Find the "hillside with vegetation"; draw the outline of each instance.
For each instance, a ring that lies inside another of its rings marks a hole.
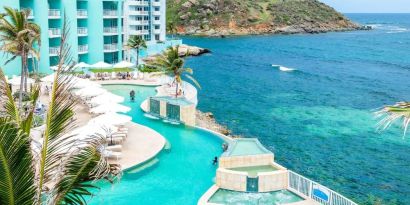
[[[174,30],[177,34],[198,35],[214,36],[229,35],[261,34],[277,33],[316,33],[334,31],[341,31],[363,29],[360,25],[354,23],[331,7],[316,0],[167,0],[167,21],[169,30]]]

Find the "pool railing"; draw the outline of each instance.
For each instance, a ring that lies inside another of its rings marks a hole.
[[[349,199],[342,195],[322,185],[303,176],[292,171],[288,170],[288,178],[289,182],[288,187],[289,190],[305,197],[312,199],[317,202],[323,205],[358,205],[358,204]]]

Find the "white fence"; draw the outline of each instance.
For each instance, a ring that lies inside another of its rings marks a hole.
[[[289,170],[289,188],[293,191],[297,193],[301,194],[318,202],[324,205],[358,205],[358,204],[345,197],[334,191],[320,184]]]

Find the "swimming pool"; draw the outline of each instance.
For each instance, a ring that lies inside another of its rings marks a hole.
[[[115,204],[142,204],[146,205],[157,204],[159,205],[164,204],[178,205],[183,204],[196,204],[201,195],[213,184],[213,179],[215,176],[216,166],[211,164],[213,157],[221,155],[221,148],[222,140],[208,132],[180,125],[173,125],[164,123],[160,120],[156,120],[145,117],[143,112],[139,107],[142,101],[148,97],[156,95],[154,87],[148,87],[128,85],[109,85],[103,87],[116,94],[123,96],[127,100],[123,104],[132,108],[132,109],[127,115],[131,116],[134,122],[147,126],[155,130],[164,136],[170,144],[170,150],[165,150],[146,165],[144,169],[138,168],[130,169],[124,173],[120,183],[112,185],[105,183],[98,183],[101,188],[94,198],[90,200],[90,204],[102,204],[106,205]],[[136,93],[135,103],[129,100],[129,92],[134,89]]]
[[[282,190],[273,192],[261,193],[253,193],[241,192],[231,191],[223,189],[218,189],[215,193],[209,200],[208,202],[220,204],[250,205],[256,204],[261,205],[276,205],[289,203],[298,202],[304,200],[304,199],[295,194],[291,192],[286,190]]]
[[[236,139],[234,142],[229,145],[229,149],[224,154],[224,156],[246,156],[251,155],[268,154],[272,154],[272,152],[271,152],[264,147],[257,139],[251,138],[239,138],[241,139]]]

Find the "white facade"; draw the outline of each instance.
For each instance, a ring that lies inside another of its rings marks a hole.
[[[141,36],[149,43],[161,41],[166,41],[166,0],[126,0],[124,4],[124,35],[124,42],[127,42],[128,38],[133,35],[137,35]]]

